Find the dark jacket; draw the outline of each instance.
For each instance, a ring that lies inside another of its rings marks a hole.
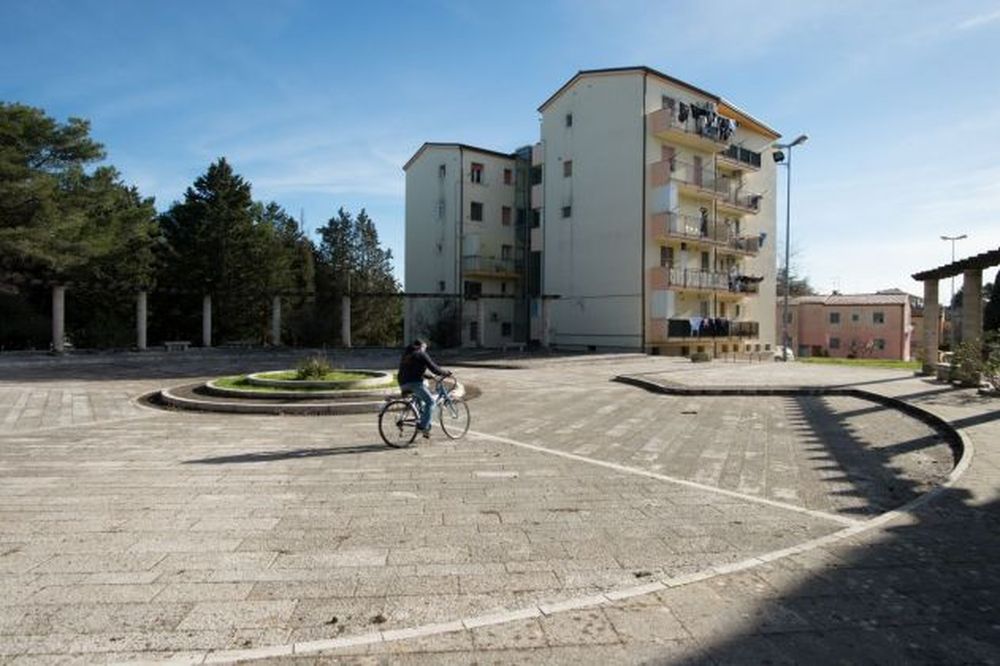
[[[400,364],[397,378],[400,385],[423,381],[425,372],[429,370],[436,375],[448,375],[447,371],[438,366],[424,350],[409,345],[404,351]]]

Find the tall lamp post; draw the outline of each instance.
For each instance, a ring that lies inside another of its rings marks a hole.
[[[954,283],[955,279],[953,275],[951,278],[951,299],[948,305],[948,310],[950,318],[949,331],[949,340],[952,351],[954,351],[955,337],[953,314],[952,308],[954,299],[955,291]],[[940,235],[940,239],[951,242],[951,263],[955,263],[955,242],[967,238],[966,234],[955,236]]]
[[[789,345],[788,324],[788,318],[790,283],[789,271],[790,251],[790,196],[792,149],[808,141],[808,135],[802,134],[788,144],[777,144],[772,156],[776,163],[784,163],[786,167],[786,220],[785,237],[784,294],[782,324],[782,360],[787,362]]]

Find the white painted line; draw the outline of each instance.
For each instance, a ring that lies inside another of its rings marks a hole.
[[[658,581],[643,585],[609,592],[604,595],[609,601],[614,602],[666,590],[668,588],[662,583]]]
[[[606,604],[610,600],[603,594],[585,597],[581,597],[560,602],[539,605],[539,610],[546,616],[565,611]]]
[[[543,614],[538,607],[530,607],[525,609],[478,616],[463,619],[462,622],[466,629],[505,623],[513,621],[539,617]]]
[[[466,630],[462,620],[457,620],[450,622],[425,625],[417,627],[392,630],[381,632],[383,642],[423,637]]]
[[[366,645],[382,642],[382,636],[380,632],[373,632],[349,637],[296,643],[291,646],[293,650],[293,654],[301,654]]]
[[[717,575],[723,575],[736,572],[755,567],[763,563],[761,559],[757,557],[753,557],[729,564],[713,566],[712,569]]]
[[[653,472],[541,446],[470,430],[469,434],[482,439],[503,443],[534,451],[611,469],[618,472],[640,476],[736,498],[776,508],[803,514],[816,518],[832,521],[845,525],[860,525],[865,522],[848,517],[832,514],[774,500],[745,494]]]
[[[661,582],[668,587],[678,587],[710,578],[718,575],[713,569],[706,569],[700,571],[664,579]]]
[[[293,654],[292,645],[277,646],[240,650],[233,650],[208,653],[203,663],[230,663],[235,661],[267,658],[274,657],[289,656]]]

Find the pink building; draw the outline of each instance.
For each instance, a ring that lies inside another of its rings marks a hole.
[[[910,360],[913,329],[911,301],[914,297],[904,293],[887,293],[844,295],[838,294],[797,297],[789,300],[788,334],[791,339],[790,347],[799,357],[822,356],[849,358],[872,358]],[[779,298],[777,302],[777,343],[781,345],[783,300]]]

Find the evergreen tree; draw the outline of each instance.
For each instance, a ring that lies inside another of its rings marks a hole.
[[[983,322],[984,320],[984,331],[991,331],[1000,332],[1000,273],[991,285],[988,284],[984,289],[984,294],[989,294],[989,299],[984,309]]]
[[[200,328],[201,308],[197,306],[203,293],[213,296],[213,337],[221,341],[243,339],[261,341],[267,337],[271,298],[284,279],[285,255],[275,250],[279,246],[275,227],[262,220],[262,207],[252,200],[250,184],[235,172],[224,158],[220,158],[186,190],[184,201],[176,203],[160,218],[166,244],[162,258],[164,284],[176,285],[187,292],[183,310],[175,309],[173,313],[180,319],[177,329],[192,337]]]

